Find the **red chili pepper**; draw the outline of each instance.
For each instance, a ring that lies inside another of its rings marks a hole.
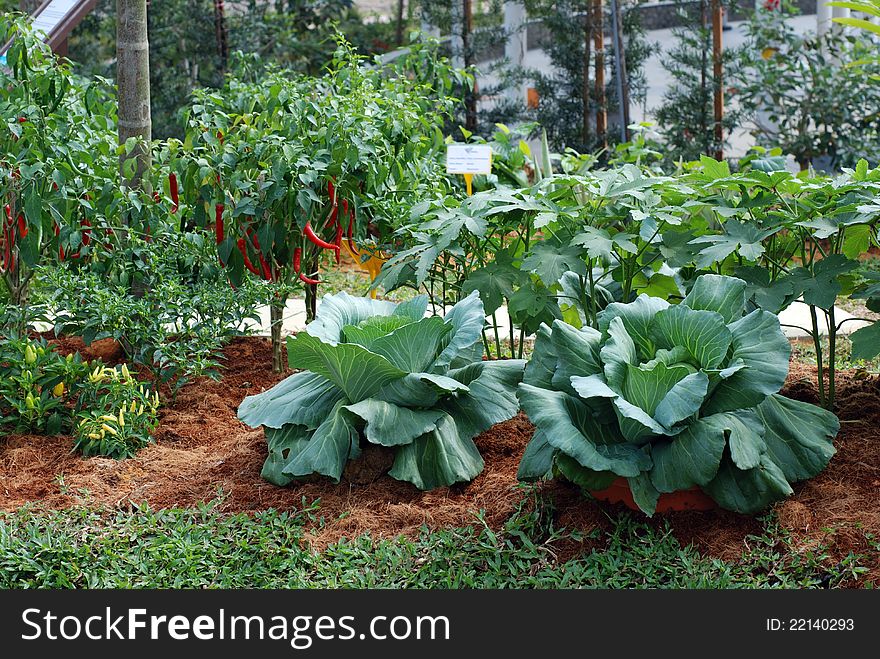
[[[307,222],[303,230],[306,237],[315,245],[325,249],[335,250],[336,246],[334,244],[326,242],[316,235],[309,222]]]
[[[81,223],[82,227],[86,227],[83,230],[82,241],[83,246],[89,246],[91,242],[91,222],[87,219],[83,219]]]
[[[294,248],[293,255],[293,266],[295,274],[299,274],[301,269],[301,262],[302,248],[298,247]]]
[[[215,207],[215,228],[216,244],[219,245],[224,241],[224,224],[222,216],[225,208],[224,204],[217,204]]]
[[[263,277],[266,281],[272,281],[272,272],[262,253],[262,252],[258,238],[255,232],[248,228],[247,235],[251,240],[256,250],[262,271]]]
[[[354,215],[354,213],[350,211],[349,207],[348,200],[344,199],[343,198],[342,203],[343,214],[349,217],[349,221],[347,231],[347,237],[350,243],[353,241]]]
[[[179,207],[179,196],[178,181],[175,173],[173,172],[169,174],[169,184],[172,203],[171,213],[173,214],[177,212]]]
[[[18,122],[21,124],[23,124],[27,122],[27,118],[23,116],[22,116],[18,118]]]
[[[158,190],[156,190],[155,192],[154,190],[153,196],[154,202],[158,203],[160,200],[160,196]]]
[[[218,130],[217,135],[218,138],[220,142],[220,144],[223,144],[224,142],[224,136],[222,132],[223,131]]]
[[[317,285],[321,283],[320,280],[312,279],[300,273],[298,276],[300,280],[309,285]]]
[[[237,241],[237,246],[243,257],[245,267],[255,275],[260,276],[260,272],[254,267],[247,254],[247,250],[245,240],[244,238],[239,238]]]
[[[6,219],[6,226],[11,227],[13,224],[11,204],[5,204],[4,208]]]
[[[18,224],[19,234],[20,238],[24,239],[28,235],[29,229],[27,224],[23,215],[18,215]]]
[[[335,241],[335,256],[337,265],[341,264],[341,247],[343,235],[343,229],[341,223],[337,223]]]

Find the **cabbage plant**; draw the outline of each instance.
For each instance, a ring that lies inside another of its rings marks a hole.
[[[825,467],[835,451],[831,441],[840,427],[837,417],[822,408],[778,395],[787,375],[791,349],[776,315],[762,310],[746,311],[744,280],[703,274],[680,304],[672,305],[662,299],[642,295],[631,303],[613,303],[597,315],[598,328],[577,328],[558,320],[551,327],[542,326],[518,393],[522,407],[537,428],[522,460],[518,476],[525,481],[560,475],[588,490],[602,490],[618,477],[626,478],[636,503],[646,514],[653,514],[659,495],[698,486],[724,508],[751,514],[792,493],[791,483],[812,477]]]
[[[264,426],[269,452],[261,475],[274,484],[285,485],[296,479],[317,474],[339,481],[347,461],[360,455],[364,441],[393,449],[395,458],[389,475],[426,490],[471,480],[483,470],[483,460],[472,438],[519,412],[516,390],[525,366],[523,360],[483,361],[482,333],[486,314],[476,291],[451,308],[445,317],[426,317],[428,300],[424,295],[399,304],[340,294],[324,296],[315,320],[302,333],[288,339],[289,366],[301,370],[264,393],[246,398],[238,409],[239,418],[251,427]]]

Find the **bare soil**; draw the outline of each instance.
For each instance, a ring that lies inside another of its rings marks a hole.
[[[187,507],[218,499],[221,512],[250,512],[272,508],[294,511],[319,498],[322,521],[311,530],[310,541],[318,550],[342,538],[368,533],[375,537],[416,536],[423,525],[433,528],[468,526],[482,510],[487,524],[498,530],[528,494],[517,482],[516,473],[521,454],[534,429],[523,414],[480,435],[476,442],[485,460],[485,471],[471,483],[425,492],[387,476],[387,454],[367,450],[361,462],[350,466],[337,486],[323,479],[280,488],[261,480],[260,471],[267,451],[262,431],[246,427],[236,418],[236,409],[244,397],[268,389],[283,377],[271,373],[271,348],[267,338],[244,338],[233,341],[225,351],[226,367],[222,381],[200,380],[184,388],[173,402],[163,409],[155,443],[127,461],[82,457],[71,452],[70,438],[13,435],[0,442],[0,510],[13,510],[25,504],[50,509],[80,505],[120,507],[146,503],[154,508]],[[780,525],[792,535],[797,551],[828,545],[832,562],[852,552],[864,555],[869,571],[864,579],[880,582],[880,556],[866,538],[866,533],[880,539],[880,381],[861,372],[842,372],[839,381],[839,410],[843,428],[835,442],[838,452],[827,469],[815,479],[796,485],[793,497],[775,507]],[[720,510],[707,512],[684,512],[667,515],[676,538],[721,558],[735,560],[749,549],[748,536],[762,531],[760,521]],[[554,526],[585,531],[608,527],[615,507],[596,503],[569,485],[552,483],[539,487],[553,502]],[[785,392],[795,398],[816,403],[815,369],[794,363]],[[560,560],[593,548],[593,540],[556,547]],[[117,361],[112,344],[87,351],[108,361]],[[65,338],[57,342],[61,351],[84,350],[79,339]]]

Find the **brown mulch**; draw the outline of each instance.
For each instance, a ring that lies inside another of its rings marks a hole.
[[[116,507],[145,502],[152,507],[186,507],[219,498],[221,512],[249,512],[272,508],[294,510],[319,498],[323,524],[314,526],[310,539],[318,550],[343,537],[351,538],[368,532],[374,537],[415,536],[422,525],[438,528],[473,525],[477,511],[484,510],[486,523],[497,530],[527,494],[515,481],[519,459],[533,429],[523,414],[488,431],[475,439],[487,466],[475,481],[425,493],[383,474],[389,465],[382,451],[367,451],[361,463],[350,466],[338,486],[322,479],[279,489],[259,478],[266,452],[263,431],[250,429],[236,419],[236,408],[244,397],[265,390],[282,378],[271,373],[271,351],[267,338],[244,338],[233,341],[225,351],[226,367],[222,381],[201,380],[182,389],[174,403],[163,409],[155,444],[144,449],[134,458],[122,461],[100,458],[85,459],[70,452],[71,442],[67,437],[9,436],[0,444],[0,510],[12,510],[26,503],[51,509],[79,505]],[[834,561],[854,552],[866,556],[869,580],[880,581],[880,557],[868,544],[865,533],[880,537],[880,381],[853,371],[839,376],[839,411],[843,426],[835,443],[839,452],[820,476],[795,486],[795,495],[776,507],[779,524],[792,534],[796,549],[806,551],[826,544]],[[762,530],[757,520],[725,511],[675,513],[668,515],[675,537],[720,558],[736,559],[749,549],[747,537]],[[597,504],[565,484],[551,483],[540,488],[554,503],[554,525],[584,532],[607,527],[615,507]],[[786,394],[815,403],[815,369],[793,363]],[[569,558],[595,545],[589,541],[556,547],[560,558]],[[89,356],[117,362],[112,344],[89,350]],[[65,338],[57,342],[62,352],[84,348],[77,338]]]

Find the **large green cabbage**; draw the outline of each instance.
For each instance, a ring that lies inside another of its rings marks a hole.
[[[253,427],[264,426],[270,452],[261,475],[274,484],[285,485],[297,478],[319,473],[338,481],[348,460],[360,454],[362,440],[395,449],[395,459],[389,475],[426,490],[471,480],[483,470],[483,461],[472,437],[517,414],[516,387],[522,379],[524,361],[482,361],[485,312],[476,291],[450,309],[445,318],[425,317],[428,301],[424,296],[399,304],[349,296],[344,293],[324,297],[316,318],[302,333],[288,339],[288,360],[292,369],[303,369],[264,393],[246,398],[238,409],[239,419]]]
[[[653,515],[659,495],[698,486],[724,508],[751,514],[792,493],[790,484],[813,476],[825,467],[835,451],[831,441],[840,427],[837,417],[821,408],[778,395],[788,373],[790,345],[781,330],[777,316],[759,309],[746,314],[744,281],[730,277],[702,275],[679,305],[643,295],[630,304],[612,303],[598,315],[598,328],[577,329],[559,320],[540,329],[533,354],[518,393],[521,404],[537,429],[522,459],[519,475],[525,481],[561,475],[588,490],[603,489],[618,477],[626,477],[639,508]]]

